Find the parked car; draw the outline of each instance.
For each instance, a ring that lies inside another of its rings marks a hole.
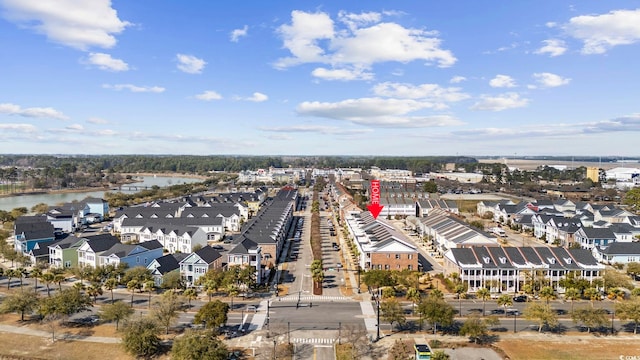
[[[513,299],[514,302],[527,302],[527,296],[525,295],[517,295],[519,296],[515,296]]]

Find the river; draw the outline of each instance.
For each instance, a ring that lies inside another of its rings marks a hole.
[[[44,194],[24,195],[5,197],[0,198],[0,210],[4,210],[9,211],[15,208],[22,207],[29,209],[35,205],[40,203],[44,203],[52,206],[76,200],[82,200],[87,197],[104,198],[105,190],[98,191],[75,192],[67,193],[56,193]],[[155,186],[164,187],[173,185],[198,182],[202,181],[201,179],[182,177],[148,176],[135,177],[141,181],[124,185],[123,193],[133,193],[141,190],[128,190],[128,186],[149,187]],[[112,192],[115,190],[107,190]]]

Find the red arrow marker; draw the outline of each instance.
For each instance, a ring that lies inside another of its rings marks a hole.
[[[384,206],[380,206],[380,185],[379,180],[371,180],[370,184],[371,190],[370,189],[371,199],[371,203],[367,207],[371,213],[375,220],[382,210]]]

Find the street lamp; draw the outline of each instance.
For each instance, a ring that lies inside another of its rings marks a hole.
[[[378,289],[378,295],[373,297],[376,302],[377,310],[377,328],[376,343],[380,338],[380,289]]]
[[[276,354],[276,347],[277,343],[275,339],[273,341],[273,359],[275,360],[277,359]]]
[[[517,311],[514,311],[514,317],[513,332],[515,333],[517,332],[516,327],[516,325],[517,313],[518,315]]]

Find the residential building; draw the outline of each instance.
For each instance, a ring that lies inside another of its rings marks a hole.
[[[591,250],[596,246],[606,246],[616,241],[616,237],[612,230],[608,228],[601,228],[587,227],[589,228],[582,227],[576,231],[575,236],[575,242],[579,244],[581,248]]]
[[[120,243],[119,239],[110,234],[102,234],[84,238],[82,238],[82,242],[78,247],[77,251],[78,255],[78,266],[98,267],[104,265],[100,260],[100,255],[112,248],[116,244]]]
[[[471,226],[454,215],[442,209],[433,209],[428,216],[423,218],[416,224],[418,233],[423,237],[431,241],[436,250],[440,255],[451,249],[456,248],[474,246],[498,246],[498,241],[496,236]]]
[[[214,269],[221,269],[223,264],[222,262],[223,258],[221,254],[216,250],[209,246],[206,246],[188,255],[182,260],[179,262],[180,268],[180,273],[187,286],[192,286],[197,283],[198,279],[204,275],[208,271]]]
[[[162,256],[153,260],[147,265],[147,269],[151,272],[154,282],[157,287],[161,287],[163,282],[163,277],[170,272],[175,271],[180,272],[180,262],[190,255],[189,253],[175,253]]]
[[[569,249],[553,247],[474,247],[454,248],[446,252],[444,256],[444,263],[445,275],[456,272],[459,276],[462,282],[466,284],[469,292],[475,292],[481,288],[488,288],[493,292],[516,293],[523,291],[523,286],[534,278],[542,279],[543,284],[547,284],[557,291],[561,293],[565,290],[560,284],[568,273],[572,273],[592,283],[601,276],[601,272],[605,269],[604,265],[598,263],[589,250],[581,249]]]
[[[255,278],[258,285],[263,284],[266,280],[265,275],[269,272],[263,271],[262,260],[262,251],[260,246],[252,240],[245,238],[241,238],[238,242],[227,254],[227,267],[235,266],[248,267],[253,267],[255,270]]]
[[[46,216],[19,216],[14,223],[14,248],[18,253],[27,254],[34,248],[36,244],[40,244],[40,246],[53,242],[55,239],[55,233],[54,226],[48,221]]]
[[[640,262],[640,242],[613,242],[606,246],[595,246],[592,252],[594,256],[599,262],[610,265],[615,264],[627,264],[631,262]]]
[[[59,241],[57,241],[48,245],[49,255],[49,264],[51,267],[62,268],[70,268],[78,266],[78,248],[83,244],[85,239],[76,237],[72,235],[70,235]]]
[[[117,266],[125,262],[129,268],[140,266],[146,267],[150,263],[163,255],[162,245],[156,240],[149,241],[137,244],[128,244],[116,243],[110,248],[98,254],[98,266],[112,265]]]
[[[418,270],[418,252],[416,248],[404,234],[396,230],[393,226],[386,223],[382,218],[374,219],[370,212],[350,212],[345,219],[350,238],[354,241],[358,249],[360,256],[358,260],[358,264],[362,269],[403,270]]]

